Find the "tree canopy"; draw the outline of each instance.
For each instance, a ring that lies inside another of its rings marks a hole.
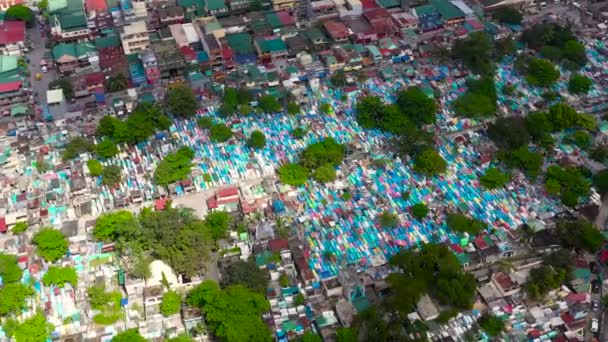
[[[527,294],[531,299],[536,300],[543,299],[548,292],[557,288],[566,281],[568,275],[566,270],[553,268],[543,264],[542,266],[532,269],[528,277],[528,280],[524,287]]]
[[[462,233],[467,233],[474,236],[478,234],[487,227],[482,221],[467,216],[459,213],[451,213],[446,216],[446,222],[448,226],[452,231]]]
[[[248,140],[247,144],[248,146],[256,149],[260,149],[264,147],[266,143],[266,137],[261,131],[257,130],[253,132],[252,132],[249,139]]]
[[[510,7],[505,7],[499,9],[493,13],[494,18],[498,19],[500,22],[508,24],[516,25],[520,25],[522,22],[523,16],[521,12],[514,8]]]
[[[154,173],[154,180],[156,184],[165,186],[175,182],[187,179],[191,171],[192,163],[195,153],[191,148],[182,146],[175,152],[167,154],[158,165]]]
[[[411,87],[398,93],[397,103],[401,112],[413,122],[418,125],[425,124],[434,124],[437,110],[437,104],[434,99],[430,98],[418,87]]]
[[[592,223],[583,219],[576,220],[561,220],[556,225],[556,229],[557,233],[560,238],[563,247],[568,248],[580,249],[592,253],[599,251],[605,239],[600,231],[594,227]]]
[[[264,95],[259,98],[258,103],[258,107],[265,113],[271,114],[272,113],[276,113],[280,111],[281,111],[282,107],[275,97],[276,96],[268,95]]]
[[[378,222],[381,227],[386,228],[393,228],[397,227],[399,223],[398,216],[394,213],[387,211],[383,211],[378,217]]]
[[[341,327],[337,329],[336,338],[336,342],[357,342],[359,341],[357,331],[354,327]]]
[[[32,240],[33,244],[37,246],[37,254],[49,262],[53,262],[63,257],[68,252],[68,242],[65,236],[58,230],[51,228],[43,228],[34,235]]]
[[[424,203],[415,203],[410,209],[410,211],[413,217],[419,220],[420,220],[424,218],[429,214],[429,210],[428,206]]]
[[[357,116],[356,119],[360,126],[364,128],[376,128],[396,134],[402,133],[415,126],[400,110],[397,105],[387,105],[377,96],[365,96],[359,98],[356,107]]]
[[[100,157],[105,158],[110,158],[114,156],[119,152],[118,148],[115,143],[111,141],[112,140],[105,138],[107,139],[104,139],[99,143],[95,146],[95,151]]]
[[[279,177],[282,182],[289,185],[296,186],[300,186],[305,184],[308,178],[310,172],[308,168],[295,163],[289,163],[281,166],[278,170]]]
[[[479,178],[480,184],[489,189],[494,189],[499,188],[503,186],[510,181],[510,175],[502,172],[497,168],[489,168],[484,175]]]
[[[198,104],[196,98],[192,89],[186,86],[181,85],[170,88],[166,96],[166,104],[168,112],[178,117],[190,117],[194,116],[198,108]]]
[[[51,90],[56,89],[61,89],[66,100],[71,100],[74,98],[75,94],[73,86],[69,78],[62,77],[60,78],[52,81],[48,84],[48,88]],[[21,5],[16,5],[19,6],[23,6]]]
[[[333,86],[339,88],[343,87],[347,85],[347,78],[345,73],[343,69],[339,69],[332,74],[330,78],[330,81]]]
[[[75,137],[70,140],[66,146],[62,154],[62,158],[64,161],[71,160],[77,158],[80,154],[88,152],[92,150],[93,146],[91,141],[83,137]]]
[[[608,193],[608,169],[603,169],[605,170],[600,171],[594,175],[592,180],[594,185],[599,193],[602,195]]]
[[[53,325],[47,322],[46,318],[43,313],[39,312],[35,314],[35,315],[19,324],[15,328],[13,335],[17,342],[45,342],[51,338],[51,335],[54,329]]]
[[[568,85],[568,89],[570,93],[575,94],[584,94],[588,93],[591,88],[593,84],[592,80],[585,76],[581,75],[577,73],[572,73],[569,80]]]
[[[527,147],[523,147],[515,150],[503,150],[498,155],[499,160],[503,161],[507,167],[520,169],[523,172],[529,177],[533,179],[539,175],[543,162],[543,157],[540,153],[529,151]]]
[[[213,125],[213,119],[210,117],[202,117],[197,120],[197,125],[201,128],[206,129],[210,129]]]
[[[169,291],[164,293],[159,307],[161,314],[165,317],[171,316],[180,312],[181,306],[182,298],[180,294],[174,291]]]
[[[155,134],[156,130],[167,130],[171,125],[171,119],[165,115],[160,107],[156,105],[147,103],[142,103],[137,106],[129,117],[124,121],[112,116],[106,116],[101,119],[98,124],[96,134],[107,138],[116,143],[135,144],[144,141]]]
[[[0,252],[0,276],[4,284],[14,283],[19,281],[22,277],[22,273],[21,269],[18,265],[18,261],[16,256]]]
[[[336,172],[335,167],[332,163],[328,163],[320,166],[314,170],[312,175],[315,180],[322,183],[326,183],[335,181],[336,177]]]
[[[447,162],[434,150],[429,149],[415,156],[414,163],[414,170],[427,176],[435,176],[445,172],[447,168]]]
[[[140,335],[137,329],[129,329],[119,333],[112,338],[112,342],[146,342],[146,339]]]
[[[505,327],[505,323],[499,318],[493,315],[489,314],[485,314],[480,318],[478,322],[480,326],[486,333],[492,337],[497,337],[504,331]]]
[[[287,106],[287,113],[291,115],[295,115],[301,113],[301,109],[299,105],[297,103],[293,102],[289,102]]]
[[[230,217],[227,212],[223,211],[214,211],[209,213],[205,219],[205,224],[209,230],[212,238],[215,240],[223,239],[226,236],[230,222]]]
[[[120,245],[119,240],[126,235],[131,235],[127,233],[130,229],[137,228],[139,223],[131,212],[124,210],[118,211],[103,214],[96,220],[93,232],[93,235],[97,240],[105,242],[117,242],[117,247]]]
[[[453,102],[452,106],[457,115],[465,117],[478,118],[482,118],[491,117],[496,112],[497,108],[496,102],[497,100],[497,95],[495,85],[493,79],[488,77],[478,79],[468,79],[466,83],[468,88],[466,93],[462,95]]]
[[[122,169],[117,165],[109,165],[105,167],[104,168],[102,172],[102,184],[108,186],[112,187],[117,185],[122,179]]]
[[[222,143],[227,141],[231,139],[233,135],[231,128],[226,125],[222,123],[218,123],[213,125],[210,130],[210,139],[213,141]]]
[[[87,161],[87,168],[89,169],[89,173],[91,177],[97,177],[103,174],[103,167],[101,163],[97,160],[93,159],[91,159]]]
[[[582,174],[580,170],[572,167],[563,168],[556,165],[553,165],[548,167],[546,174],[545,184],[548,192],[555,195],[561,195],[562,202],[566,205],[572,207],[576,206],[581,198],[588,196],[590,189],[590,184]]]
[[[300,156],[300,161],[303,166],[310,168],[316,168],[326,164],[337,165],[341,164],[344,157],[345,151],[344,145],[338,143],[332,138],[325,138],[324,140],[310,145],[305,149],[302,152]]]
[[[26,303],[26,298],[27,298],[35,294],[34,290],[30,287],[18,282],[12,282],[6,283],[0,289],[0,317],[20,314]]]
[[[449,249],[443,245],[425,244],[416,249],[403,250],[397,254],[390,260],[390,264],[399,268],[404,271],[390,274],[387,279],[392,288],[394,293],[389,299],[390,305],[403,314],[407,314],[411,312],[422,295],[427,292],[443,304],[466,310],[471,307],[474,301],[476,286],[474,278],[461,270],[459,262]]]
[[[260,269],[253,260],[244,261],[240,260],[231,264],[226,268],[224,277],[222,279],[222,286],[227,287],[233,285],[241,285],[257,293],[265,295],[269,282],[269,276],[266,270]]]
[[[188,303],[198,306],[203,310],[208,328],[214,335],[223,340],[229,342],[252,341],[271,341],[271,336],[269,330],[261,319],[261,315],[270,309],[270,305],[264,296],[254,292],[241,285],[233,285],[222,290],[214,281],[205,281],[191,291],[188,297]]]
[[[64,287],[65,283],[70,283],[72,287],[76,288],[78,281],[78,277],[74,268],[72,267],[65,267],[51,266],[48,270],[44,275],[42,281],[47,286],[53,285],[61,288]]]
[[[547,87],[551,86],[558,80],[560,76],[560,72],[549,60],[537,58],[529,58],[525,71],[525,78],[527,82],[531,85],[541,87]]]
[[[6,11],[5,16],[5,20],[9,21],[13,20],[17,20],[25,22],[28,28],[32,27],[35,21],[35,15],[31,9],[27,6],[22,4],[18,4],[9,7]]]
[[[497,146],[501,148],[514,149],[529,145],[530,135],[524,118],[511,116],[512,117],[502,117],[497,119],[494,123],[490,124],[487,131],[488,135]]]
[[[455,40],[452,50],[453,56],[459,60],[475,74],[486,76],[494,74],[494,66],[492,58],[492,44],[489,36],[484,32],[474,32],[464,39]]]

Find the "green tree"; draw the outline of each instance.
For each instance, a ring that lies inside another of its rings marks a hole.
[[[387,211],[383,211],[378,217],[378,221],[381,227],[388,228],[394,228],[398,226],[399,222],[397,215],[393,213]]]
[[[421,153],[415,157],[414,162],[414,171],[421,173],[427,176],[435,176],[445,172],[447,168],[447,164],[445,160],[435,151],[430,149]]]
[[[527,282],[524,287],[527,294],[531,299],[536,300],[543,298],[548,292],[557,288],[566,281],[568,273],[562,269],[555,269],[546,265],[542,266],[531,270]]]
[[[94,159],[91,159],[87,161],[87,167],[91,176],[92,177],[96,177],[100,176],[103,172],[103,168],[102,164],[98,161]]]
[[[499,169],[495,168],[489,168],[484,175],[479,178],[480,184],[489,189],[494,189],[499,188],[503,186],[510,181],[510,175],[508,174],[502,173]]]
[[[92,308],[98,310],[103,309],[108,303],[112,301],[112,295],[106,291],[105,285],[101,284],[95,284],[87,289],[87,295]]]
[[[560,73],[550,61],[543,59],[536,58],[532,58],[528,63],[526,71],[526,75],[525,80],[531,85],[541,87],[548,87],[554,84],[560,77]]]
[[[62,154],[62,158],[64,161],[71,160],[77,158],[81,154],[91,151],[93,146],[92,142],[87,139],[83,137],[74,137],[69,141],[64,150]]]
[[[13,228],[12,227],[11,231],[14,235],[18,235],[24,233],[28,228],[28,224],[25,222],[17,222]],[[1,274],[1,269],[0,272]]]
[[[219,142],[221,143],[229,140],[232,138],[233,134],[232,130],[229,127],[222,123],[218,123],[213,125],[210,130],[210,137],[212,141]]]
[[[313,332],[309,330],[310,331],[306,331],[302,336],[299,341],[302,342],[322,342],[322,340],[320,336]]]
[[[293,102],[289,102],[287,106],[287,113],[291,115],[295,115],[301,113],[301,109],[299,105],[297,103]]]
[[[111,137],[114,135],[115,130],[116,126],[120,124],[121,120],[117,118],[110,115],[107,115],[99,120],[96,130],[96,135],[100,136]]]
[[[166,97],[166,104],[168,112],[178,117],[186,117],[186,118],[194,116],[198,108],[198,104],[196,98],[192,89],[186,86],[180,86],[176,86],[170,89],[169,90]]]
[[[283,183],[294,186],[300,186],[305,184],[310,172],[308,168],[294,163],[289,163],[282,166],[278,169],[279,178]]]
[[[490,124],[487,131],[488,135],[497,146],[508,149],[514,149],[529,145],[528,144],[530,139],[530,134],[527,129],[526,123],[524,119],[520,117],[506,117],[502,118],[498,118],[494,123]]]
[[[344,145],[338,143],[332,138],[325,138],[324,140],[310,145],[301,152],[300,159],[301,163],[304,167],[313,168],[317,168],[328,163],[335,166],[341,164],[345,154],[345,149]]]
[[[174,291],[168,291],[163,295],[162,300],[159,307],[161,314],[165,317],[171,316],[180,312],[181,306],[182,298],[180,294]]]
[[[577,146],[582,149],[587,149],[591,145],[593,141],[593,137],[586,131],[582,130],[578,130],[571,135],[569,140]]]
[[[18,265],[18,261],[16,256],[7,254],[0,252],[0,276],[2,279],[3,284],[8,284],[17,282],[21,279],[22,275],[21,269]]]
[[[68,247],[68,242],[65,236],[58,230],[48,227],[50,228],[44,228],[40,230],[34,235],[32,240],[33,244],[37,246],[37,254],[49,262],[53,262],[60,259],[67,253]]]
[[[68,78],[63,77],[56,80],[51,81],[47,87],[51,90],[58,89],[62,89],[63,93],[64,96],[66,100],[71,100],[74,98],[75,94],[73,86],[71,82]],[[23,5],[19,5],[17,6],[21,6]]]
[[[419,220],[421,220],[425,218],[429,213],[429,209],[427,205],[423,203],[415,203],[410,209],[410,211],[413,217]]]
[[[48,0],[42,0],[38,2],[38,7],[41,12],[45,12],[48,8]]]
[[[499,160],[503,161],[507,167],[520,169],[529,177],[533,179],[537,177],[543,164],[543,156],[539,153],[529,151],[526,146],[518,149],[510,151],[501,151],[498,156]]]
[[[215,240],[221,239],[225,237],[228,231],[229,225],[231,222],[230,217],[227,212],[223,211],[213,211],[206,216],[205,223],[211,234],[211,237]]]
[[[446,218],[446,222],[448,226],[452,231],[462,233],[467,233],[473,236],[479,234],[482,230],[486,229],[486,225],[481,221],[467,216],[459,213],[449,213]]]
[[[259,149],[263,148],[266,144],[266,138],[264,134],[260,131],[256,130],[257,131],[252,132],[249,139],[248,140],[247,145],[255,149]]]
[[[592,146],[589,152],[589,156],[594,160],[598,162],[603,163],[607,158],[608,160],[608,145],[602,144],[597,144],[593,146]]]
[[[197,125],[201,128],[206,129],[210,129],[213,125],[213,119],[210,117],[202,117],[197,120]]]
[[[491,98],[481,94],[468,92],[459,97],[453,102],[452,106],[456,114],[460,116],[474,118],[484,118],[491,117],[496,111],[496,105]]]
[[[553,62],[559,62],[563,57],[562,49],[559,48],[554,46],[549,45],[545,45],[547,46],[542,47],[539,52],[542,57],[547,59]]]
[[[291,135],[296,139],[301,139],[307,134],[307,130],[305,128],[299,127],[297,127],[292,130]]]
[[[332,113],[333,108],[332,107],[329,103],[324,103],[319,106],[320,113],[321,112],[327,115]]]
[[[242,104],[238,106],[238,110],[239,114],[244,115],[248,115],[254,112],[254,108],[251,105],[247,104]]]
[[[181,334],[168,340],[170,342],[191,342],[194,340],[185,333],[183,333]]]
[[[138,218],[144,238],[145,244],[143,248],[150,251],[152,258],[164,260],[178,274],[184,274],[189,277],[199,275],[205,270],[209,260],[210,249],[213,243],[209,229],[205,222],[197,218],[192,210],[184,208],[174,208],[170,207],[162,211],[155,211],[149,208],[143,209]],[[136,266],[143,268],[138,273],[145,273],[149,270],[146,259],[139,259]]]
[[[562,168],[556,165],[548,166],[545,182],[550,182],[557,183],[561,186],[562,194],[562,200],[566,199],[566,201],[561,201],[565,204],[572,207],[578,204],[579,199],[588,195],[590,190],[590,183],[585,178],[579,169],[573,168]]]
[[[175,152],[167,154],[158,165],[154,173],[154,180],[156,184],[165,186],[175,182],[187,179],[191,171],[192,163],[195,153],[191,148],[182,146]]]
[[[117,185],[122,179],[122,169],[117,165],[111,165],[104,167],[102,174],[102,184],[108,186],[112,187]]]
[[[124,331],[123,331],[114,336],[111,341],[114,342],[146,342],[146,339],[140,335],[137,329],[129,329]]]
[[[336,340],[336,342],[357,342],[358,340],[358,335],[356,329],[355,329],[351,327],[341,327],[337,329]]]
[[[64,287],[65,283],[70,283],[72,287],[76,288],[78,280],[77,273],[73,267],[66,267],[50,266],[48,270],[44,275],[42,281],[47,286],[53,285],[59,287]]]
[[[96,240],[106,242],[116,242],[120,239],[121,235],[129,235],[130,240],[135,237],[128,231],[134,228],[139,229],[137,220],[130,211],[122,210],[113,212],[101,214],[96,221],[93,231],[93,235]]]
[[[427,124],[433,124],[435,121],[438,108],[434,99],[430,98],[418,87],[410,87],[398,94],[397,103],[401,112],[413,122],[418,125]]]
[[[128,80],[126,76],[122,73],[118,73],[118,74],[110,76],[111,77],[107,78],[104,84],[106,91],[111,92],[117,92],[126,90],[128,87]]]
[[[142,103],[137,106],[127,120],[116,126],[115,132],[113,139],[117,142],[125,142],[131,144],[142,142],[154,135],[157,130],[168,130],[173,122],[165,115],[160,107],[156,105],[147,103]],[[129,136],[120,136],[118,128],[125,129],[129,132]]]
[[[270,305],[264,296],[239,285],[230,286],[222,291],[214,281],[205,281],[189,293],[188,298],[189,304],[201,307],[204,313],[208,328],[217,337],[227,342],[254,341],[271,341],[270,331],[261,320],[261,315],[270,309]]]
[[[313,178],[319,182],[322,183],[326,183],[335,181],[336,177],[336,172],[335,168],[332,164],[328,163],[318,167],[318,168],[313,171]]]
[[[556,223],[556,228],[557,234],[561,241],[562,247],[567,248],[581,249],[590,253],[594,253],[600,250],[603,244],[605,239],[600,231],[590,222],[583,219],[577,220],[562,220]]]
[[[585,49],[585,46],[581,43],[574,39],[566,41],[563,47],[563,55],[566,60],[566,63],[564,63],[564,66],[571,70],[575,70],[579,69],[585,65],[588,60]]]
[[[53,325],[47,322],[45,317],[43,313],[39,312],[35,314],[35,315],[16,326],[14,333],[14,337],[17,342],[45,342],[51,338],[51,335],[54,329]]]
[[[5,16],[5,20],[9,21],[13,20],[24,21],[29,29],[31,28],[35,22],[35,16],[32,10],[25,5],[19,4],[18,5],[14,5],[10,7],[6,10]]]
[[[497,317],[493,315],[489,314],[485,314],[480,318],[478,323],[483,330],[489,335],[494,338],[499,336],[505,330],[505,325],[503,321]]]
[[[572,73],[569,80],[568,85],[568,89],[570,93],[575,94],[585,94],[589,92],[593,85],[593,83],[591,79],[585,76],[576,73]]]
[[[474,32],[464,39],[455,40],[452,50],[453,56],[462,61],[465,66],[470,69],[473,73],[484,76],[491,75],[494,73],[494,65],[491,57],[492,51],[492,45],[489,36],[484,32]]]
[[[521,12],[514,8],[510,7],[505,7],[500,9],[493,13],[494,18],[503,23],[515,25],[520,25],[522,22],[523,16]]]
[[[15,282],[5,283],[0,289],[0,316],[20,315],[26,305],[26,298],[34,295],[35,293],[32,288],[21,283]]]
[[[341,88],[347,85],[347,79],[346,74],[343,69],[340,69],[336,71],[330,76],[330,81],[333,86],[339,88]]]
[[[222,286],[227,287],[233,285],[242,285],[257,293],[265,295],[268,288],[269,278],[267,271],[259,268],[253,259],[246,261],[238,261],[229,265],[226,269],[222,281]]]
[[[282,108],[280,104],[274,96],[270,95],[264,95],[259,98],[258,103],[259,108],[265,113],[271,114],[274,113],[281,111]]]
[[[108,159],[118,154],[119,150],[115,143],[110,140],[106,138],[107,139],[104,139],[94,147],[96,152],[100,157]]]
[[[594,186],[597,190],[602,196],[608,193],[608,169],[607,169],[600,171],[594,175],[592,179],[593,183]]]

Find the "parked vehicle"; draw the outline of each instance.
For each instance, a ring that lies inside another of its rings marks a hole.
[[[590,331],[593,333],[597,333],[599,330],[599,322],[597,318],[593,318],[591,322],[591,326]]]
[[[592,303],[592,308],[594,312],[595,312],[599,311],[600,305],[598,301],[594,300]]]

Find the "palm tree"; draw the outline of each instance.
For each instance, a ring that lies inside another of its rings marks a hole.
[[[127,89],[128,85],[128,81],[125,75],[121,73],[118,74],[110,77],[109,77],[106,82],[106,87],[107,91],[111,92],[115,92],[120,91]]]

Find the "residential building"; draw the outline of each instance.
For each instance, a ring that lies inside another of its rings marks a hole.
[[[0,58],[0,113],[4,116],[14,116],[24,114],[29,110],[31,93],[26,84],[26,79],[22,73],[18,65],[18,57],[2,55]]]
[[[310,28],[306,33],[307,38],[309,39],[313,46],[314,50],[319,51],[324,49],[328,47],[329,43],[329,41],[325,34],[319,29],[317,28]]]
[[[56,41],[75,41],[82,40],[90,36],[91,32],[88,26],[83,2],[78,0],[69,0],[62,2],[53,2],[53,7],[49,2],[49,23],[51,30],[51,34]]]
[[[205,12],[205,0],[179,0],[177,4],[183,8],[185,12],[185,17],[192,20],[193,18],[204,16]]]
[[[234,15],[234,14],[238,14],[246,12],[250,7],[253,1],[254,0],[228,0],[228,2],[230,9],[230,13]]]
[[[209,15],[218,16],[225,16],[229,14],[229,9],[224,0],[207,0],[206,7],[207,12]]]
[[[294,8],[299,5],[299,0],[272,0],[272,6],[274,10],[290,10]]]
[[[158,10],[158,14],[161,26],[166,26],[174,24],[179,24],[184,23],[184,11],[182,7],[174,6],[162,8]]]
[[[386,37],[393,37],[399,35],[399,28],[393,20],[390,14],[386,9],[382,8],[378,8],[374,9],[370,9],[362,14],[365,19],[373,29],[376,34],[378,39]]]
[[[99,32],[111,28],[113,23],[112,18],[108,10],[107,4],[105,0],[85,0],[85,6],[87,17],[87,24],[89,29],[94,32]]]
[[[171,78],[181,75],[181,72],[185,66],[185,61],[183,56],[174,39],[166,39],[168,40],[155,41],[151,44],[151,48],[156,58],[158,68],[161,78]]]
[[[127,57],[129,74],[132,84],[136,87],[142,86],[147,84],[147,80],[144,67],[142,62],[137,54],[127,55]]]
[[[211,34],[206,34],[201,41],[205,52],[207,52],[208,57],[210,62],[213,66],[221,65],[223,59],[222,52],[222,48],[219,42],[215,36]]]
[[[84,67],[91,65],[99,65],[99,57],[94,45],[91,43],[82,43],[61,43],[55,46],[52,51],[53,58],[57,66],[59,72],[63,74],[68,74],[72,73],[78,69]]]
[[[307,8],[306,12],[308,19],[316,19],[320,20],[333,19],[337,18],[340,16],[336,5],[334,1],[330,0],[319,0],[317,1],[310,1]]]
[[[108,74],[116,74],[121,73],[126,76],[128,73],[128,66],[126,56],[123,50],[120,38],[118,35],[113,33],[113,34],[106,36],[96,38],[93,42],[99,56],[99,65],[102,71],[106,72]]]
[[[458,7],[454,5],[454,4],[447,0],[431,0],[430,3],[445,20],[447,25],[450,26],[460,24],[464,21],[465,17],[465,13]]]
[[[491,280],[503,297],[511,296],[520,292],[521,288],[519,284],[513,280],[511,278],[508,274],[501,272],[497,272],[491,275]]]
[[[344,42],[348,40],[350,35],[348,28],[342,22],[329,20],[323,23],[323,26],[330,37],[333,41],[337,43]]]
[[[4,21],[0,23],[0,53],[3,55],[12,55],[19,56],[23,54],[25,46],[25,33],[26,31],[25,22],[21,21]]]
[[[288,54],[288,50],[286,44],[280,37],[272,36],[270,37],[264,37],[255,39],[255,44],[258,55],[263,62],[269,62],[277,59],[286,58]]]
[[[141,59],[145,72],[147,80],[149,84],[155,84],[160,78],[160,72],[158,68],[157,58],[151,50],[147,50],[146,52],[141,55]]]
[[[130,24],[123,27],[123,31],[120,36],[121,37],[124,53],[128,55],[146,50],[150,47],[150,42],[149,35],[147,29],[146,23],[143,21],[139,21]]]

